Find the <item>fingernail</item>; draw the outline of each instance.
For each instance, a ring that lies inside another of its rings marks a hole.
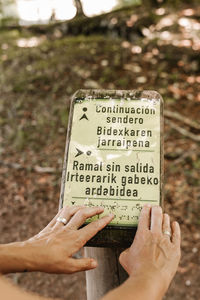
[[[156,205],[152,207],[155,209],[160,210],[162,211],[162,207],[158,205]]]
[[[110,213],[108,216],[113,218],[114,216],[114,214]]]
[[[104,207],[99,206],[99,209],[104,210]]]
[[[97,262],[94,260],[92,260],[91,265],[92,268],[96,268],[97,266]]]
[[[150,208],[151,206],[151,204],[145,204],[144,207]]]

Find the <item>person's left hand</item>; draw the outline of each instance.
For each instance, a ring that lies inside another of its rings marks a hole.
[[[102,229],[113,219],[113,215],[109,215],[101,218],[79,229],[79,227],[85,223],[86,219],[98,214],[102,213],[104,209],[100,207],[92,207],[75,206],[71,207],[66,207],[59,211],[59,212],[47,226],[38,234],[25,242],[25,248],[27,252],[27,255],[30,259],[28,267],[28,271],[40,271],[50,273],[70,273],[92,269],[97,267],[97,262],[91,258],[84,258],[76,259],[72,257],[77,251],[85,245],[87,241],[93,237],[96,233]],[[62,217],[67,220],[67,224],[65,225],[57,220],[58,217]]]

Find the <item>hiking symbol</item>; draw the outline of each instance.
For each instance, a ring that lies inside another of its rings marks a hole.
[[[89,121],[87,115],[86,116],[85,112],[79,120],[85,119]],[[86,106],[85,108],[84,106],[83,111],[86,112],[87,110]]]

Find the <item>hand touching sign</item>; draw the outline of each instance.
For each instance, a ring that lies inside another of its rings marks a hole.
[[[35,236],[24,242],[5,245],[0,246],[1,259],[0,268],[0,273],[5,273],[22,271],[26,270],[31,271],[38,271],[50,273],[71,273],[95,268],[97,266],[97,262],[91,258],[84,258],[76,259],[72,257],[81,247],[99,231],[103,228],[113,219],[113,215],[106,216],[80,229],[80,226],[84,224],[87,219],[95,215],[102,213],[104,209],[100,207],[94,207],[92,208],[80,206],[63,208],[41,232]],[[12,252],[12,256],[8,255]],[[10,263],[8,265],[8,259]]]

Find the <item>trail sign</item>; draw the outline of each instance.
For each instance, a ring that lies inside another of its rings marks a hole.
[[[131,242],[138,223],[138,217],[142,206],[146,203],[153,205],[162,205],[162,195],[163,153],[162,149],[163,115],[163,105],[161,96],[155,91],[112,91],[80,90],[74,95],[71,105],[62,182],[60,202],[61,207],[67,205],[104,206],[104,214],[112,212],[115,216],[112,222],[88,244],[95,246],[127,246]],[[87,221],[91,222],[95,217]]]

